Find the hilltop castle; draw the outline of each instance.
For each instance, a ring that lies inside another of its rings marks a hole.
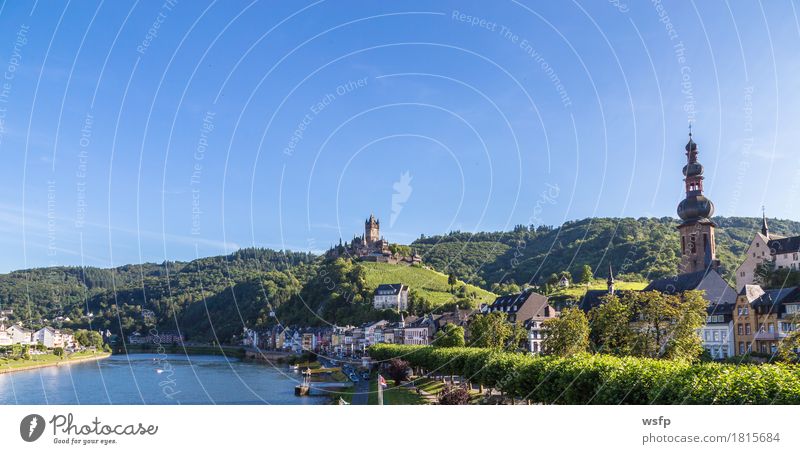
[[[369,218],[365,220],[364,227],[364,234],[360,236],[356,235],[349,243],[342,243],[341,240],[338,246],[333,247],[328,251],[328,255],[336,257],[345,256],[359,260],[389,263],[399,263],[412,264],[421,262],[421,257],[415,253],[408,255],[404,255],[398,252],[393,254],[388,241],[380,235],[380,222],[372,213]]]

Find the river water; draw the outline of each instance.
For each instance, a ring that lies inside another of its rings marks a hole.
[[[114,355],[105,359],[56,367],[49,367],[0,375],[0,404],[325,404],[331,400],[323,395],[300,397],[294,396],[294,387],[302,378],[284,365],[274,367],[221,356],[184,355],[131,354],[127,355]]]

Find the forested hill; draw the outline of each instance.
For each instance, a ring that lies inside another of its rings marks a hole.
[[[411,246],[424,257],[424,265],[439,272],[421,268],[393,271],[394,265],[360,264],[341,259],[333,260],[307,253],[244,249],[225,256],[209,257],[187,262],[148,263],[107,269],[71,267],[36,268],[0,275],[0,309],[13,309],[9,322],[21,321],[32,328],[47,325],[65,328],[99,328],[127,334],[156,327],[160,330],[180,328],[192,340],[230,341],[246,327],[265,328],[279,322],[293,325],[356,324],[381,318],[392,319],[396,314],[373,310],[370,303],[377,282],[406,280],[413,287],[409,302],[417,314],[453,306],[472,307],[492,299],[493,295],[465,284],[471,283],[497,293],[505,289],[493,287],[493,283],[544,283],[554,273],[569,271],[577,277],[583,265],[589,265],[598,277],[605,277],[610,263],[616,276],[629,281],[650,279],[676,273],[679,254],[676,220],[669,218],[596,218],[565,223],[561,228],[519,226],[511,232],[469,233],[459,232],[417,239]],[[730,275],[761,220],[753,218],[717,218],[717,253]],[[782,235],[800,234],[800,222],[769,220],[771,231]],[[461,282],[449,287],[446,275],[453,273]]]
[[[676,218],[659,218],[592,218],[567,222],[559,228],[543,226],[534,227],[518,226],[511,232],[482,232],[478,233],[452,232],[446,235],[419,238],[412,243],[412,247],[423,256],[424,262],[444,273],[455,273],[459,278],[486,288],[498,282],[543,283],[554,273],[569,270],[576,278],[584,264],[589,264],[598,276],[606,276],[609,264],[613,267],[615,275],[632,280],[647,280],[677,273],[680,254]],[[717,254],[725,270],[726,277],[731,277],[755,231],[760,228],[761,218],[729,217],[716,217]],[[771,232],[787,236],[800,234],[800,222],[784,220],[767,219]]]

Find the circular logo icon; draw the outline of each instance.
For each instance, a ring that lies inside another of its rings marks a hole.
[[[45,421],[43,417],[37,414],[32,414],[23,418],[20,424],[20,434],[22,439],[27,442],[33,442],[40,438],[44,431],[45,427]]]

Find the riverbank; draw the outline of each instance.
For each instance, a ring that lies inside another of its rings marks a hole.
[[[109,357],[112,353],[104,352],[83,352],[76,353],[67,357],[60,357],[51,354],[43,355],[37,355],[28,360],[4,360],[0,361],[0,374],[23,371],[47,367],[59,366],[90,361],[95,361]]]

